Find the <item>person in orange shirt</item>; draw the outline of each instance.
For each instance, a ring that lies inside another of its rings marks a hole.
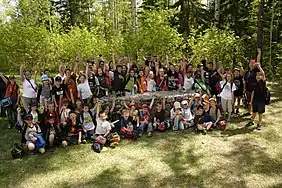
[[[147,90],[147,82],[145,77],[144,74],[143,70],[140,70],[139,73],[138,83],[139,91],[141,94],[146,92]]]

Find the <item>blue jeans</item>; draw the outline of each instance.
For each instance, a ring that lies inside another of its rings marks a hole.
[[[138,128],[141,130],[142,130],[142,133],[146,127],[147,128],[146,131],[147,132],[152,132],[153,131],[153,127],[152,123],[148,123],[142,122],[139,126]]]
[[[177,130],[184,130],[184,124],[182,120],[180,120],[180,119],[177,115],[172,121],[172,125],[173,125],[172,129],[176,131]]]

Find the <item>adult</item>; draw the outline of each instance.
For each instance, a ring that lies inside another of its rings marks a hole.
[[[23,72],[23,66],[21,66],[20,69],[20,75],[23,87],[23,92],[24,106],[26,111],[29,111],[29,106],[30,108],[31,103],[37,103],[37,87],[36,80],[37,72],[35,72],[35,78],[33,81],[31,71],[27,70],[28,71]]]
[[[66,74],[66,66],[64,65],[60,65],[59,68],[59,74],[58,74],[54,77],[59,77],[57,76],[61,77],[62,82],[65,78],[66,80],[67,75]]]
[[[251,102],[251,96],[253,89],[253,85],[255,85],[257,81],[256,79],[256,75],[258,71],[259,72],[258,68],[256,66],[256,60],[250,60],[249,63],[249,68],[247,72],[245,73],[244,80],[245,82],[244,87],[244,91],[246,98],[247,103],[249,107],[249,112],[245,113],[244,116],[250,116],[252,112],[252,106],[250,102]],[[261,53],[259,50],[257,57],[257,62],[260,62],[261,57]]]
[[[3,98],[4,100],[6,88],[6,84],[2,77],[0,77],[0,102]],[[1,109],[0,110],[1,113],[0,116],[3,117],[5,116],[5,110],[0,106]],[[7,79],[5,76],[4,77]]]
[[[0,78],[4,81],[6,85],[6,89],[4,98],[8,98],[11,100],[12,104],[6,108],[7,112],[8,120],[9,121],[8,128],[10,128],[13,126],[15,126],[15,117],[14,112],[15,112],[17,107],[19,103],[20,91],[19,87],[16,83],[15,76],[9,76],[9,79],[5,79],[7,78],[1,73],[0,74]]]

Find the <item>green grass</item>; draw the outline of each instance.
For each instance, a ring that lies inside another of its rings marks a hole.
[[[267,108],[267,112],[264,117],[264,126],[261,132],[251,128],[243,128],[248,119],[241,118],[233,119],[234,121],[225,132],[214,131],[206,135],[196,134],[192,131],[178,132],[154,133],[152,138],[143,137],[136,142],[123,141],[118,148],[105,151],[99,154],[91,151],[90,145],[71,146],[65,149],[59,148],[53,153],[48,152],[42,155],[33,155],[17,160],[11,160],[10,150],[14,142],[19,139],[19,135],[15,131],[4,128],[4,120],[1,121],[0,154],[0,187],[78,187],[130,187],[134,188],[143,187],[178,187],[193,188],[197,187],[226,188],[239,188],[282,187],[282,102],[281,89],[276,85],[272,85],[272,104]]]

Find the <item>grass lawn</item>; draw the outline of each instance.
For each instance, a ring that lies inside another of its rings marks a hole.
[[[265,187],[282,188],[282,92],[278,85],[272,84],[272,104],[268,106],[263,129],[258,132],[255,127],[243,128],[248,119],[240,118],[234,119],[226,132],[215,131],[205,135],[198,135],[192,131],[178,132],[154,133],[152,138],[143,137],[136,142],[123,141],[118,148],[106,150],[99,154],[91,151],[90,144],[69,147],[65,149],[60,147],[53,153],[48,152],[43,155],[33,155],[17,160],[11,160],[10,150],[14,142],[20,138],[16,131],[4,128],[4,120],[1,120],[0,155],[0,187],[108,187],[131,187],[135,188],[142,187],[176,187],[195,188],[202,187],[243,188],[247,187],[254,188]]]

